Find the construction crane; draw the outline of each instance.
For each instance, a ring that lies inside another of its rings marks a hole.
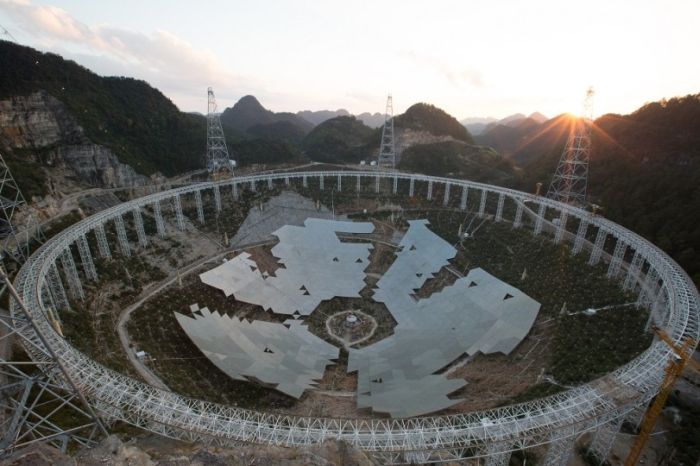
[[[682,373],[686,366],[690,366],[696,370],[700,371],[700,365],[692,359],[694,349],[694,342],[690,337],[686,338],[681,345],[676,344],[662,329],[655,327],[653,329],[657,336],[663,341],[672,349],[674,353],[665,370],[665,374],[661,385],[661,389],[647,410],[643,419],[640,425],[640,431],[624,463],[624,466],[632,466],[636,465],[642,450],[648,439],[659,415],[663,409],[673,386]]]

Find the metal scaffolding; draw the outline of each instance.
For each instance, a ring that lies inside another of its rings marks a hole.
[[[136,231],[139,244],[142,247],[146,247],[148,244],[148,240],[146,235],[144,226],[143,219],[140,208],[134,208],[132,211],[134,223]]]
[[[214,174],[224,172],[232,176],[233,174],[233,163],[229,157],[224,134],[220,119],[220,115],[217,111],[217,105],[213,89],[209,87],[207,92],[208,98],[207,125],[207,168],[210,174]]]

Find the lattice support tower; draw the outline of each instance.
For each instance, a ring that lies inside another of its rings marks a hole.
[[[3,226],[3,231],[0,235],[0,261],[12,260],[20,264],[24,262],[28,256],[32,244],[39,244],[44,240],[38,222],[30,212],[23,221],[19,217],[20,210],[27,205],[23,195],[2,155],[0,153],[0,222]]]
[[[159,237],[164,238],[166,234],[165,224],[164,221],[160,201],[155,201],[153,205],[155,221],[156,225],[157,233]]]
[[[230,160],[226,144],[226,142],[218,111],[215,97],[213,89],[209,86],[208,91],[207,133],[207,168],[211,176],[222,172],[232,177],[233,173],[233,164]]]
[[[380,178],[379,176],[375,176],[375,193],[379,193],[380,191]]]
[[[201,192],[200,190],[196,190],[194,194],[195,194],[195,198],[196,208],[198,220],[200,224],[204,224],[205,221],[203,209],[203,203],[202,199]]]
[[[397,163],[394,140],[393,100],[390,93],[387,98],[385,114],[385,119],[382,131],[382,136],[379,154],[378,158],[377,169],[381,167],[387,167],[395,169]]]
[[[180,196],[178,193],[177,195],[173,196],[173,207],[176,218],[176,222],[179,230],[182,231],[185,229],[184,215],[183,214]]]
[[[557,226],[555,234],[554,243],[557,244],[561,243],[562,240],[566,231],[566,227],[568,216],[566,211],[561,211],[559,219],[559,223]]]
[[[342,190],[342,177],[343,176],[339,175],[337,177],[337,191],[341,192]]]
[[[445,183],[443,203],[444,206],[447,206],[449,204],[450,196],[450,183]]]
[[[88,279],[93,281],[97,281],[98,277],[97,273],[88,242],[84,234],[77,239],[78,250],[84,272]]]
[[[619,273],[623,260],[627,247],[623,242],[618,240],[616,243],[613,254],[611,258],[607,273],[607,278],[615,278]]]
[[[112,257],[103,222],[94,227],[94,232],[98,248],[99,255],[104,259],[111,259]]]
[[[48,280],[50,289],[56,308],[60,310],[69,308],[69,302],[59,273],[55,263],[52,263],[49,268],[48,273]]]
[[[496,223],[502,221],[503,215],[503,210],[505,198],[505,194],[501,193],[498,198],[497,209],[495,219]]]
[[[66,277],[71,295],[76,299],[84,299],[84,293],[81,282],[70,248],[66,248],[60,256],[60,261]]]
[[[237,183],[233,183],[232,186],[232,196],[234,200],[238,200],[239,196],[238,189],[238,185]],[[288,181],[288,178],[287,179]]]
[[[620,429],[623,418],[619,417],[599,426],[595,433],[592,441],[588,449],[593,455],[601,461],[607,460],[616,436]]]
[[[460,209],[462,210],[466,210],[468,198],[468,188],[465,186],[463,186],[462,189],[460,203]]]
[[[481,194],[479,208],[478,214],[481,218],[482,217],[484,216],[485,212],[487,193],[485,190],[481,190]]]
[[[319,177],[319,188],[322,192],[324,189],[324,176],[322,175],[320,176]]]
[[[572,254],[576,255],[582,250],[586,236],[589,224],[588,220],[580,220],[579,224],[574,242],[572,249]]]
[[[592,108],[594,92],[590,87],[586,92],[586,96],[584,100],[584,111],[583,118],[576,121],[561,157],[558,166],[547,193],[547,197],[558,201],[576,205],[582,205],[586,204],[588,168],[591,149]]]
[[[123,256],[127,257],[131,257],[131,248],[128,239],[124,222],[123,217],[120,215],[114,217],[114,222],[117,233],[118,244],[121,252]]]
[[[516,228],[520,228],[522,225],[522,217],[524,209],[524,205],[522,201],[518,200],[520,201],[517,201],[517,206],[515,215],[513,223],[513,227]]]
[[[575,449],[575,431],[572,427],[568,429],[565,429],[561,432],[555,432],[551,435],[545,455],[542,462],[542,466],[566,466],[572,456]]]
[[[427,200],[432,200],[433,187],[433,183],[431,179],[428,183],[427,194]]]
[[[393,179],[393,194],[397,194],[398,190],[398,177],[395,176]]]
[[[356,192],[359,193],[360,193],[361,189],[361,178],[358,174],[356,177]]]
[[[540,202],[536,216],[534,228],[534,235],[539,235],[542,231],[545,213],[546,211],[546,204]]]
[[[485,463],[486,466],[508,466],[510,461],[511,453],[510,451],[498,451],[503,447],[497,444],[487,446],[487,455]]]
[[[255,179],[251,179],[250,184],[250,188],[251,192],[256,192],[256,181]]]
[[[273,179],[272,177],[268,177],[267,180],[267,186],[269,190],[272,190],[273,188]],[[322,187],[321,189],[323,189]]]
[[[604,246],[608,235],[608,232],[601,228],[599,228],[596,237],[589,259],[588,264],[592,266],[597,264],[599,262],[602,255]]]
[[[220,188],[217,184],[213,188],[213,189],[215,204],[216,211],[217,213],[222,211],[222,206]],[[271,189],[271,181],[269,178],[268,183]]]
[[[138,242],[141,247],[145,247],[148,245],[148,241],[140,208],[134,208],[132,211],[133,218],[138,240]]]
[[[643,256],[638,252],[640,251],[635,251],[634,255],[627,272],[623,286],[623,290],[633,290],[638,283],[644,261]]]
[[[415,180],[414,178],[410,178],[409,187],[409,197],[414,197],[415,185]]]
[[[308,186],[308,179],[306,175],[305,174],[302,178],[302,186],[303,188],[307,188]]]

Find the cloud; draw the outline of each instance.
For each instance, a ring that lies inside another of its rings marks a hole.
[[[0,9],[4,11],[26,32],[41,42],[56,45],[65,53],[102,74],[121,74],[145,79],[166,93],[175,97],[180,93],[202,95],[207,85],[224,90],[232,89],[240,78],[221,66],[220,62],[214,53],[205,49],[198,49],[185,40],[169,32],[160,30],[147,34],[106,26],[91,26],[78,21],[63,9],[53,6],[34,5],[28,0],[0,0]],[[71,46],[84,51],[79,53],[66,52]]]
[[[400,55],[407,58],[420,68],[428,69],[440,75],[456,87],[461,87],[466,84],[479,88],[484,87],[483,77],[481,72],[474,67],[468,66],[456,68],[447,62],[436,56],[419,53],[412,51],[401,51]]]

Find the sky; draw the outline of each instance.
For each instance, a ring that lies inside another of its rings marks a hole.
[[[241,1],[211,0],[90,0],[0,0],[0,24],[21,44],[63,55],[102,75],[120,75],[144,79],[167,95],[181,110],[206,112],[206,87],[213,86],[220,109],[231,106],[243,95],[254,94],[266,108],[276,111],[346,109],[353,113],[384,111],[387,93],[393,94],[394,114],[417,102],[430,102],[456,117],[503,117],[517,112],[528,114],[537,110],[551,117],[564,112],[581,113],[586,88],[595,87],[594,115],[631,112],[646,102],[700,92],[700,61],[697,57],[700,40],[700,0],[590,0],[583,3],[559,0],[432,0],[428,1],[294,0]]]

